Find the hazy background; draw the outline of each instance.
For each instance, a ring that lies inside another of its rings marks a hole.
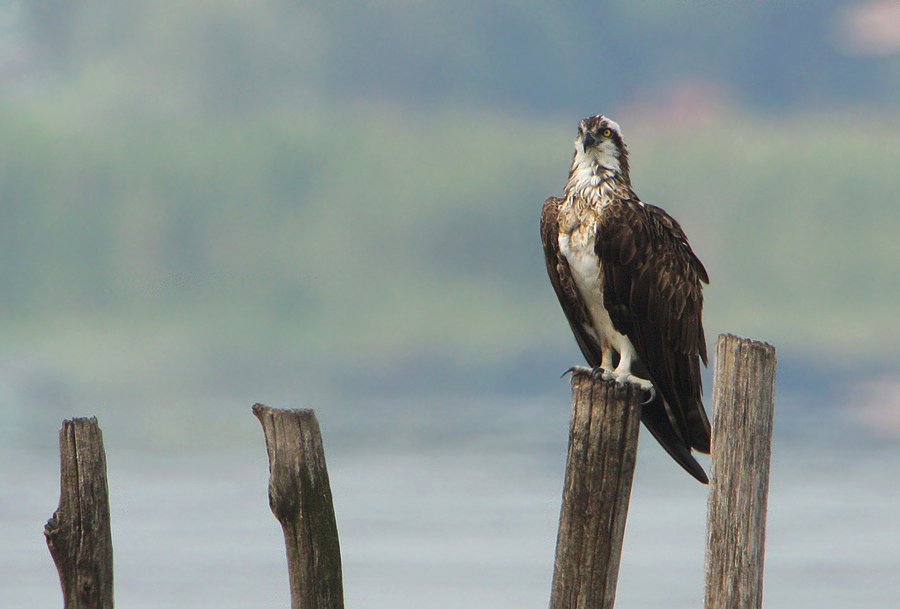
[[[578,119],[601,112],[620,122],[632,153],[632,179],[639,195],[676,216],[711,275],[704,318],[711,348],[720,331],[768,341],[778,347],[779,375],[767,598],[788,607],[818,591],[818,606],[896,607],[900,593],[876,574],[900,572],[898,521],[900,433],[900,272],[900,3],[824,0],[756,3],[467,1],[291,2],[280,0],[156,1],[0,0],[0,514],[0,607],[61,603],[40,528],[57,503],[56,432],[63,417],[97,415],[105,432],[110,468],[120,606],[267,604],[258,588],[287,597],[279,535],[265,504],[265,454],[250,404],[316,408],[325,436],[344,550],[348,597],[357,606],[431,606],[546,605],[567,431],[568,388],[558,375],[581,359],[546,277],[537,227],[542,200],[562,193]],[[698,606],[702,575],[703,491],[645,438],[626,544],[620,600],[637,607],[663,572],[676,580],[658,590],[671,606]],[[166,553],[210,542],[185,538],[201,505],[224,540],[245,531],[246,541],[173,561]],[[212,557],[247,577],[243,595],[221,587],[239,581],[215,565],[219,584],[166,585]],[[473,547],[452,545],[462,534],[479,541]],[[171,534],[171,548],[144,545]]]

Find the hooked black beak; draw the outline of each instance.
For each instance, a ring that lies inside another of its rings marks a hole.
[[[586,131],[583,138],[583,147],[585,150],[596,145],[598,142],[592,131]]]

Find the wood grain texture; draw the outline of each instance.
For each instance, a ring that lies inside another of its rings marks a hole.
[[[264,431],[269,462],[269,502],[273,513],[282,525],[286,544],[292,603],[292,609],[343,609],[342,572],[339,539],[319,426],[313,410],[279,410],[256,404],[252,410],[261,423]]]
[[[550,604],[550,609],[608,609],[613,607],[627,513],[635,465],[640,417],[640,390],[632,385],[619,388],[581,369],[572,373],[572,410],[567,461]]]
[[[711,476],[708,505],[705,609],[760,609],[762,601],[765,534],[773,420],[776,361],[775,348],[768,344],[724,334],[717,341],[714,380],[714,417],[712,443]]]
[[[47,545],[59,573],[66,609],[113,609],[113,552],[110,523],[106,461],[102,435],[96,417],[65,420],[59,433],[61,461],[60,494],[59,506],[44,528]]]

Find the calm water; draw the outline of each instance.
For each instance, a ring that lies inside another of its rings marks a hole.
[[[424,436],[427,449],[413,442],[377,442],[338,422],[338,434],[326,434],[326,448],[342,546],[346,605],[365,609],[547,607],[564,463],[565,414],[538,420],[526,412],[511,438],[491,429],[476,442],[463,441],[464,429],[442,423],[445,434],[410,422],[408,437]],[[164,454],[136,451],[107,440],[116,570],[116,606],[140,609],[180,607],[205,608],[289,607],[282,534],[266,503],[267,466],[259,429],[258,445],[220,454]],[[795,607],[893,609],[900,607],[900,449],[894,446],[869,447],[865,442],[839,447],[795,439],[777,442],[770,499],[765,592],[766,608]],[[628,523],[617,604],[628,608],[701,608],[706,489],[678,470],[644,433]],[[25,456],[0,452],[0,609],[61,607],[58,578],[43,539],[42,527],[58,503],[58,456],[50,451],[33,451]],[[542,440],[546,425],[559,426]]]

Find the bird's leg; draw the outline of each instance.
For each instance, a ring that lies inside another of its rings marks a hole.
[[[618,380],[613,371],[614,367],[613,360],[614,351],[607,341],[601,340],[601,347],[602,356],[600,366],[591,368],[584,366],[574,366],[566,371],[564,375],[578,371],[586,374],[590,374],[591,378],[595,380],[598,378],[608,382]]]
[[[643,403],[645,404],[651,402],[656,397],[656,391],[651,381],[633,375],[630,370],[632,361],[634,355],[632,349],[624,348],[620,354],[620,360],[618,366],[612,371],[610,380],[615,380],[617,386],[622,387],[627,383],[635,384],[648,393],[648,397]],[[604,352],[604,359],[606,354]]]
[[[615,375],[613,362],[614,350],[604,339],[601,344],[602,357],[600,366],[591,368],[586,366],[574,366],[566,371],[563,376],[577,371],[585,374],[589,374],[593,380],[599,378],[608,382],[616,380],[619,378]]]
[[[617,379],[614,373],[613,356],[613,348],[608,345],[604,345],[602,352],[602,361],[600,366],[602,377],[605,381],[612,381]]]

